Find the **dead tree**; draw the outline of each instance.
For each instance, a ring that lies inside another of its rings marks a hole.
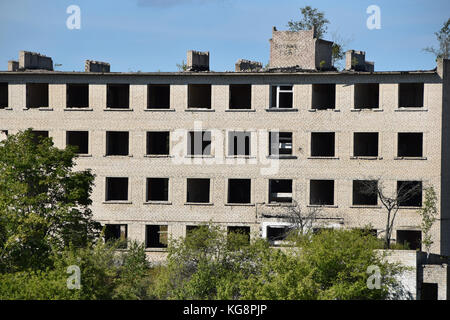
[[[381,179],[375,179],[371,180],[363,181],[361,192],[371,196],[376,194],[382,205],[385,209],[387,213],[386,226],[384,240],[384,248],[389,250],[393,228],[396,216],[399,209],[410,200],[422,192],[421,184],[405,183],[398,187],[396,191],[392,193],[388,193],[385,188]]]
[[[297,233],[301,235],[310,233],[313,229],[314,223],[319,219],[319,215],[321,211],[321,207],[309,207],[306,211],[303,211],[299,204],[294,200],[292,206],[288,206],[288,211],[286,217],[287,221],[291,224],[291,229],[296,230]]]

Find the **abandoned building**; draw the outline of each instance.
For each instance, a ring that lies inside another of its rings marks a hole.
[[[407,188],[418,190],[414,196],[402,202],[394,225],[393,240],[409,244],[410,249],[421,249],[421,220],[416,210],[423,205],[423,189],[432,185],[438,194],[439,216],[432,230],[432,254],[450,256],[450,61],[439,59],[435,70],[401,71],[374,71],[374,63],[365,61],[365,51],[347,51],[345,70],[339,71],[332,67],[331,42],[316,38],[314,30],[294,32],[273,29],[270,45],[270,62],[267,68],[254,61],[238,60],[235,72],[210,72],[209,52],[188,51],[187,71],[171,72],[111,72],[109,63],[87,60],[84,72],[53,71],[52,58],[22,50],[18,61],[9,61],[7,71],[0,71],[0,139],[31,127],[37,138],[51,137],[57,147],[74,146],[78,154],[77,165],[80,169],[91,168],[96,175],[92,209],[96,220],[105,225],[107,239],[134,239],[145,243],[149,257],[155,260],[165,259],[168,237],[185,236],[198,225],[210,221],[221,225],[229,232],[256,233],[268,238],[275,246],[282,241],[289,227],[285,219],[286,209],[294,203],[303,209],[320,208],[321,217],[314,228],[360,228],[370,225],[378,236],[383,236],[387,214],[376,195],[363,192],[363,186],[382,184],[388,193]],[[277,163],[277,171],[262,173],[269,163]],[[182,161],[176,160],[182,146]],[[220,155],[225,161],[214,161]],[[180,128],[184,133],[180,143]]]

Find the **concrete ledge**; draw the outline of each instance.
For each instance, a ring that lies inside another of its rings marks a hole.
[[[265,111],[268,112],[298,112],[298,109],[296,108],[266,108]]]
[[[383,112],[384,110],[385,109],[377,108],[370,108],[356,109],[354,108],[349,110],[352,112]]]
[[[147,201],[142,204],[146,205],[172,205],[172,202],[168,201]]]
[[[396,109],[393,110],[396,112],[427,112],[428,110],[427,108],[423,107],[400,107]]]
[[[228,206],[234,206],[249,207],[255,206],[255,204],[253,203],[226,203],[223,205]]]
[[[214,109],[200,108],[190,108],[183,110],[186,112],[215,112],[215,110]]]
[[[197,203],[185,202],[184,205],[202,206],[212,206],[215,204],[213,203]]]
[[[394,157],[394,160],[427,160],[427,157]]]
[[[172,158],[175,156],[171,155],[149,155],[147,154],[143,156],[146,158]]]
[[[256,112],[256,109],[226,109],[225,112]]]
[[[281,160],[285,160],[296,159],[299,157],[292,155],[288,155],[282,156],[284,155],[278,156],[271,155],[266,157],[268,159]]]
[[[93,111],[93,108],[89,108],[87,107],[85,108],[65,108],[62,110],[67,111]]]
[[[308,157],[307,159],[310,159],[315,160],[313,159],[322,160],[338,160],[341,158],[337,157],[326,157],[314,156],[310,156],[312,157]]]
[[[131,204],[134,202],[130,201],[122,201],[116,200],[113,200],[109,201],[103,201],[102,204]]]
[[[153,109],[151,109],[147,108],[143,110],[146,112],[175,112],[176,110],[172,108],[166,109],[162,108],[156,109],[157,108]]]
[[[105,111],[111,111],[126,112],[130,112],[134,110],[130,108],[106,108],[102,110]]]

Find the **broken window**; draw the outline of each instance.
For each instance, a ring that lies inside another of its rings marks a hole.
[[[424,83],[399,83],[399,107],[423,107],[424,101]]]
[[[405,245],[408,249],[415,250],[421,250],[421,246],[422,236],[421,231],[411,230],[397,230],[397,237],[396,241],[397,243]]]
[[[188,108],[194,108],[211,109],[211,84],[188,84]]]
[[[377,192],[377,188],[378,182],[375,180],[353,180],[353,205],[377,205],[378,196]]]
[[[286,239],[291,229],[287,226],[277,226],[273,225],[275,226],[267,226],[266,233],[267,231],[267,239],[271,244],[272,245],[277,245],[281,242]]]
[[[147,178],[147,197],[146,201],[168,201],[169,192],[168,188],[169,184],[169,179],[167,178]]]
[[[233,204],[243,204],[251,202],[251,179],[228,179],[228,203]]]
[[[228,153],[231,156],[250,156],[251,152],[250,150],[251,148],[251,143],[250,141],[251,137],[251,133],[249,132],[243,132],[236,131],[232,132],[229,132],[228,141],[229,150]]]
[[[6,140],[8,136],[8,130],[0,130],[0,142]]]
[[[128,109],[129,107],[129,84],[108,84],[107,87],[107,108],[116,109]]]
[[[292,180],[290,179],[286,179],[278,180],[272,179],[270,180],[269,181],[269,203],[291,203],[292,201]]]
[[[106,179],[106,201],[127,201],[128,199],[128,178],[125,178],[109,177],[107,178]]]
[[[67,87],[67,108],[85,108],[89,107],[89,85],[87,84],[67,84],[66,89]]]
[[[334,180],[310,180],[310,205],[334,205]]]
[[[194,178],[192,179],[187,179],[187,203],[210,203],[210,179],[198,179]]]
[[[231,226],[227,227],[227,235],[234,234],[243,235],[245,238],[246,243],[250,243],[250,227],[242,226]]]
[[[378,157],[378,133],[354,133],[354,157]]]
[[[292,149],[293,145],[292,140],[292,132],[269,132],[269,155],[274,156],[287,156],[292,155]]]
[[[370,109],[379,108],[379,83],[360,83],[355,85],[354,106],[355,109]]]
[[[38,108],[49,107],[49,92],[48,83],[27,83],[26,86],[26,108]]]
[[[8,107],[8,83],[0,83],[0,109],[3,109]]]
[[[124,156],[129,155],[129,132],[107,131],[106,134],[106,156]]]
[[[421,288],[420,300],[438,300],[438,283],[422,283]]]
[[[271,108],[278,109],[288,109],[293,108],[293,86],[291,85],[284,85],[286,86],[280,85],[282,86],[272,86],[271,104]]]
[[[422,207],[422,181],[397,181],[397,195],[398,205],[401,207]]]
[[[147,149],[146,154],[149,155],[169,155],[170,135],[171,134],[167,131],[168,132],[147,132]]]
[[[204,156],[211,155],[211,131],[193,131],[189,132],[188,139],[188,155],[194,156],[192,155]]]
[[[66,134],[66,145],[68,145],[76,147],[76,153],[81,154],[88,154],[89,136],[89,135],[88,131],[68,131]]]
[[[152,85],[148,85],[148,103],[147,108],[150,109],[169,109],[170,107],[170,85],[166,84],[150,84]]]
[[[146,248],[167,248],[168,244],[168,226],[166,225],[147,225],[146,228]]]
[[[37,144],[39,143],[44,139],[49,137],[49,132],[47,131],[40,131],[32,130],[31,133],[33,136],[33,141]]]
[[[398,157],[423,157],[423,133],[398,133]]]
[[[116,241],[120,241],[119,248],[124,249],[127,247],[127,225],[123,224],[106,224],[105,227],[105,242]]]
[[[251,109],[251,85],[249,84],[232,84],[229,86],[230,90],[230,97],[229,108],[232,109]]]
[[[312,84],[312,109],[321,110],[331,109],[335,109],[335,102],[336,84]]]
[[[311,157],[335,157],[335,132],[315,132],[311,134]]]

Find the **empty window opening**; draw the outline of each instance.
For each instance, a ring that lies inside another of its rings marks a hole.
[[[422,236],[421,231],[413,230],[397,230],[397,237],[396,241],[397,243],[405,245],[408,249],[413,250],[421,250],[421,242]]]
[[[49,107],[49,92],[48,83],[27,83],[26,86],[26,108],[36,108]]]
[[[148,85],[148,108],[151,109],[169,109],[170,107],[170,85],[166,84],[156,84],[152,85]]]
[[[128,109],[129,107],[129,84],[108,84],[107,87],[107,106],[108,108],[119,109]]]
[[[290,179],[284,179],[282,180],[269,180],[269,203],[291,203],[292,201],[292,180]]]
[[[66,145],[68,145],[76,147],[76,153],[81,154],[88,154],[89,136],[88,131],[68,131],[66,134]]]
[[[310,205],[334,205],[334,180],[310,180]]]
[[[251,85],[249,84],[234,84],[230,85],[230,99],[229,108],[232,109],[251,109]]]
[[[421,290],[421,300],[438,300],[438,283],[422,283]]]
[[[8,107],[8,83],[0,83],[0,109],[3,109]]]
[[[240,132],[236,131],[234,132],[229,132],[229,137],[228,141],[229,147],[229,155],[232,156],[250,156],[251,152],[251,143],[250,141],[251,137],[251,133],[249,132]]]
[[[187,203],[210,203],[210,179],[187,179]]]
[[[423,107],[424,97],[424,83],[399,83],[399,107]]]
[[[398,157],[423,157],[423,133],[398,133]]]
[[[378,133],[354,133],[354,157],[378,157],[378,142],[379,140]]]
[[[242,226],[230,226],[228,227],[227,228],[227,235],[233,234],[242,235],[245,240],[245,242],[249,244],[250,242],[250,227]]]
[[[124,156],[129,155],[129,132],[125,132],[107,131],[106,134],[106,146],[107,144],[106,153],[107,156]]]
[[[355,84],[354,109],[373,109],[379,107],[379,83],[367,83],[365,84]]]
[[[201,229],[201,228],[205,228],[205,226],[195,225],[187,225],[186,228],[186,238],[187,238],[193,234],[191,233],[193,233]]]
[[[0,142],[6,140],[8,137],[8,130],[0,130]]]
[[[188,139],[188,155],[195,155],[200,156],[211,155],[211,131],[193,131],[189,132]]]
[[[269,155],[274,156],[283,156],[283,155],[287,156],[292,155],[293,142],[292,141],[292,132],[269,132]]]
[[[168,226],[166,225],[147,225],[146,228],[146,248],[167,248],[168,244]]]
[[[287,226],[267,226],[266,233],[267,231],[267,239],[271,244],[272,245],[279,245],[282,241],[286,239],[291,229]]]
[[[188,108],[194,108],[211,109],[211,84],[188,84]]]
[[[127,246],[127,225],[119,224],[106,224],[105,227],[105,242],[116,241],[120,241],[119,248],[126,248]]]
[[[318,110],[335,109],[335,102],[336,84],[312,84],[312,108]]]
[[[38,131],[32,130],[31,133],[33,135],[33,139],[34,143],[38,144],[39,143],[44,139],[47,138],[49,138],[49,132],[47,131]]]
[[[353,180],[353,205],[377,205],[378,195],[377,190],[378,182],[375,180]]]
[[[147,132],[147,155],[169,155],[170,136],[170,132]]]
[[[335,157],[335,132],[316,132],[311,134],[311,157]]]
[[[397,195],[398,205],[401,207],[422,207],[422,181],[397,181]]]
[[[146,201],[168,201],[168,197],[169,193],[168,189],[169,183],[169,179],[167,178],[148,178],[147,181],[147,197]]]
[[[251,202],[251,179],[228,179],[228,203],[233,204],[247,204]]]
[[[89,105],[89,85],[87,84],[67,84],[67,107],[70,108],[87,108]]]
[[[271,104],[271,108],[282,109],[288,109],[293,108],[293,87],[292,85],[288,85],[286,86],[272,86]]]
[[[128,178],[106,178],[106,201],[127,201],[128,199]]]

